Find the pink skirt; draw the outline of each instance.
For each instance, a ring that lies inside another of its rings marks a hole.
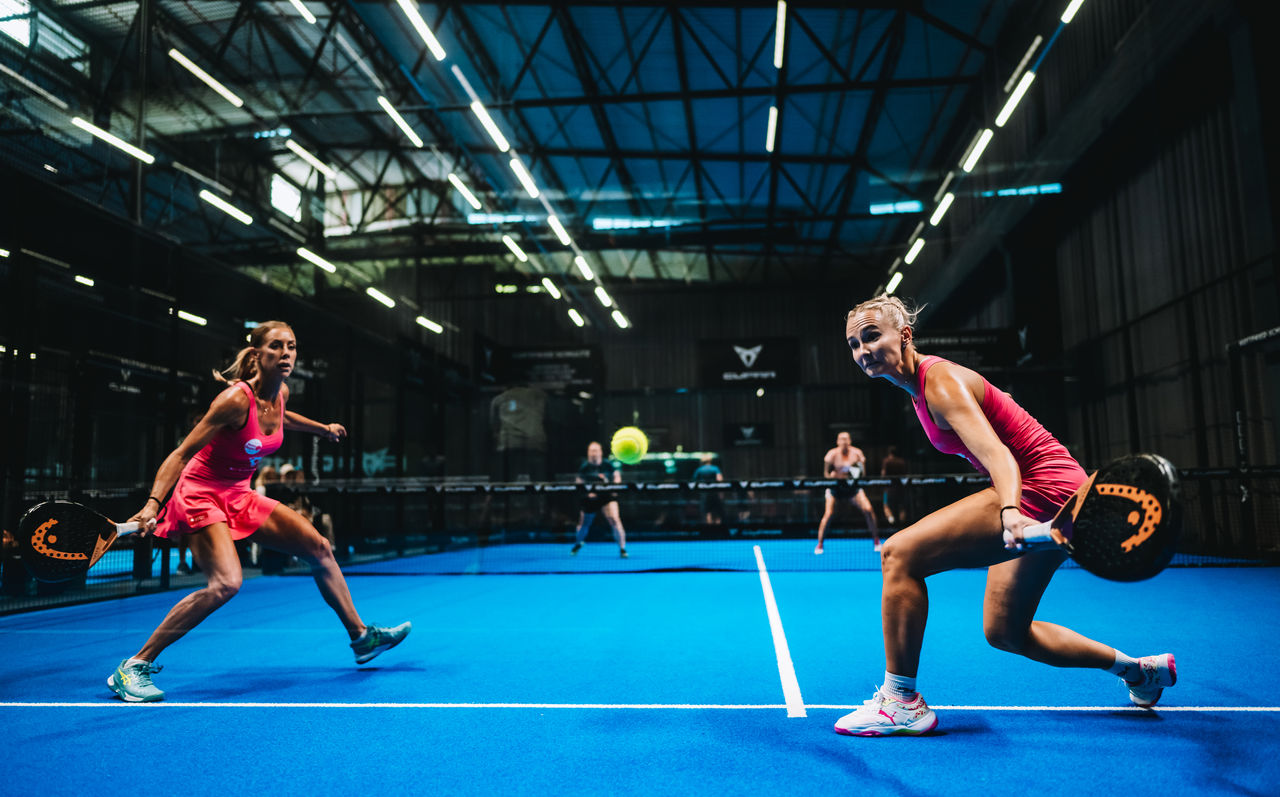
[[[279,502],[260,495],[250,488],[247,480],[232,483],[206,481],[185,472],[180,478],[169,500],[158,516],[155,535],[168,538],[178,534],[189,534],[219,522],[227,523],[233,540],[246,538],[258,530]]]
[[[1040,521],[1050,520],[1081,484],[1087,480],[1087,474],[1073,458],[1061,457],[1045,463],[1040,463],[1022,474],[1022,510],[1027,516]]]

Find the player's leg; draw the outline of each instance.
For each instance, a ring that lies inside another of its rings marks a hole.
[[[206,575],[207,586],[182,598],[169,612],[134,658],[153,662],[163,650],[236,595],[242,583],[243,578],[238,554],[226,523],[220,522],[188,535],[193,560]]]
[[[825,494],[824,505],[824,512],[818,526],[817,543],[814,551],[815,555],[824,553],[824,539],[827,526],[833,514],[836,501],[832,491],[828,489]]]
[[[411,631],[411,624],[407,622],[391,627],[366,625],[357,612],[347,584],[328,541],[314,526],[295,511],[284,504],[277,504],[252,538],[265,547],[295,556],[309,564],[316,584],[326,602],[336,613],[347,631],[358,664],[363,664],[382,652],[399,644]]]
[[[956,568],[988,566],[1011,559],[1017,555],[1004,549],[998,521],[1000,504],[994,489],[988,488],[935,511],[886,540],[882,547],[882,608],[887,664],[890,671],[903,676],[915,677],[928,611],[926,576]]]
[[[626,534],[620,516],[620,511],[618,501],[611,501],[604,505],[602,511],[613,532],[614,536],[620,547],[620,554],[623,558],[627,558],[626,541]]]
[[[326,539],[306,520],[294,510],[283,504],[278,504],[251,538],[260,545],[299,558],[310,566],[316,583],[326,602],[336,613],[352,639],[358,638],[366,627],[355,608],[348,586]]]
[[[582,547],[596,513],[594,506],[593,504],[588,512],[588,505],[584,503],[583,507],[580,511],[580,516],[578,526],[575,537],[575,543],[571,550],[571,554],[576,555]]]
[[[1129,688],[1132,703],[1142,706],[1152,706],[1158,701],[1164,688],[1176,683],[1176,664],[1172,654],[1134,658],[1063,626],[1034,619],[1042,595],[1054,573],[1067,556],[1057,550],[1029,554],[989,568],[984,604],[984,633],[991,646],[1057,667],[1102,669],[1120,676]]]
[[[953,568],[986,566],[1010,559],[1015,555],[1003,548],[998,518],[1000,504],[994,490],[989,488],[942,508],[889,538],[882,544],[882,612],[886,659],[885,683],[859,709],[837,720],[835,731],[848,735],[873,736],[926,733],[936,727],[937,719],[916,689],[916,677],[928,610],[927,576]]]
[[[873,539],[873,543],[875,550],[879,550],[881,546],[881,542],[878,533],[877,521],[874,509],[869,499],[864,490],[859,489],[855,496],[855,503],[864,515],[870,532]]]
[[[220,522],[188,535],[193,560],[207,576],[207,586],[183,598],[172,608],[135,656],[121,662],[107,681],[108,687],[126,702],[151,702],[163,699],[165,693],[154,685],[150,676],[161,668],[153,663],[163,650],[198,624],[237,593],[242,582],[242,574],[238,555],[226,523]]]

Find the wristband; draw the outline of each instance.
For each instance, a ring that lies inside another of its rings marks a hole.
[[[158,499],[153,496],[149,496],[147,500],[148,502],[152,501],[156,502],[158,506],[162,506],[162,502]]]

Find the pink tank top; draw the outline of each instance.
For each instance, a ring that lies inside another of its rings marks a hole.
[[[1067,467],[1076,472],[1080,467],[1064,446],[1006,393],[996,388],[983,378],[982,410],[1001,442],[1009,448],[1018,464],[1024,479],[1041,469]],[[964,456],[979,472],[988,473],[984,467],[954,431],[941,429],[932,419],[925,400],[926,373],[935,363],[947,361],[937,356],[924,356],[918,366],[918,393],[913,399],[915,411],[930,442],[939,452]]]
[[[208,481],[214,481],[230,485],[249,481],[263,458],[272,454],[281,447],[283,440],[285,406],[283,393],[279,398],[281,424],[271,436],[262,434],[258,421],[257,402],[251,387],[246,382],[238,382],[237,387],[244,391],[251,401],[246,423],[239,429],[224,428],[203,448],[195,454],[184,470],[184,474]]]

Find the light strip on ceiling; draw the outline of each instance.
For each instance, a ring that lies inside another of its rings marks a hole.
[[[154,163],[155,158],[150,154],[79,117],[73,117],[71,123],[94,136],[140,160],[149,165]]]
[[[393,120],[397,125],[418,148],[422,148],[424,144],[423,140],[417,135],[407,122],[396,110],[384,96],[378,96],[377,101],[384,110]]]
[[[241,98],[180,52],[172,48],[168,52],[169,57],[177,62],[238,109],[244,106],[244,102]]]

